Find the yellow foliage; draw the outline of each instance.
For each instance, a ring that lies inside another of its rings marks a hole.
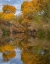
[[[1,11],[0,14],[0,19],[3,13]]]
[[[9,51],[13,51],[14,50],[14,46],[7,44],[7,45],[0,47],[1,51],[4,52]]]
[[[32,0],[34,7],[36,4],[36,7],[39,6],[39,10],[43,10],[47,5],[48,2],[50,2],[49,0]]]
[[[2,54],[3,58],[14,58],[16,55],[15,51],[12,51],[6,54],[4,52],[3,55]]]
[[[28,0],[26,2],[25,0],[21,6],[22,13],[25,15],[30,13],[35,14],[33,13],[38,13],[38,12],[43,10],[47,5],[47,2],[50,2],[49,0],[33,0],[29,2]]]
[[[22,54],[21,59],[23,60],[24,64],[37,64],[39,62],[39,58],[37,54],[32,54],[25,51],[23,51]]]
[[[11,20],[16,17],[15,16],[15,15],[11,13],[7,14],[8,13],[4,13],[1,18],[5,20]]]
[[[1,15],[4,13],[0,12],[0,16]]]
[[[16,8],[13,6],[7,5],[3,5],[3,9],[2,7],[3,12],[10,13],[15,13],[16,12]]]
[[[25,1],[27,2],[23,2],[21,9],[22,9],[23,14],[33,13],[38,11],[39,7],[40,6],[36,6],[35,2],[34,4],[35,4],[34,6],[32,0],[31,2]]]
[[[16,8],[13,6],[7,5],[3,5],[2,11],[3,9],[3,14],[1,11],[0,14],[0,18],[4,20],[9,20],[7,21],[14,19],[15,17],[14,13],[16,12]]]

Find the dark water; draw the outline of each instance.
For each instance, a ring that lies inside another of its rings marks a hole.
[[[13,35],[12,34],[9,36],[1,36],[0,39],[0,64],[50,64],[50,41],[45,40],[47,39],[42,39],[34,38],[34,37],[23,34],[19,34]]]

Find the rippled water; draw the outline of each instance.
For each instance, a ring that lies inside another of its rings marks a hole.
[[[50,64],[50,41],[45,40],[47,39],[42,39],[34,38],[34,37],[23,34],[18,34],[14,35],[12,34],[9,36],[3,36],[5,37],[1,36],[0,39],[0,64]]]

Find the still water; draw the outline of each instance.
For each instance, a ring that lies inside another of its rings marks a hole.
[[[9,36],[1,36],[0,39],[0,64],[50,64],[50,41],[47,41],[45,38],[43,39],[34,38],[33,36],[29,36],[24,34],[18,34],[14,35],[12,34]]]

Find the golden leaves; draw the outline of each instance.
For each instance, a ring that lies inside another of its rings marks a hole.
[[[21,6],[22,13],[25,15],[29,13],[34,13],[32,14],[37,13],[38,13],[38,12],[43,10],[46,6],[47,2],[49,2],[49,0],[31,0],[33,1],[28,2],[30,1],[24,1],[22,5]]]
[[[16,8],[13,6],[7,5],[3,5],[3,9],[2,7],[3,12],[10,13],[15,13],[16,12]]]
[[[13,6],[7,5],[3,5],[2,11],[3,9],[3,14],[1,11],[0,14],[0,18],[4,20],[9,20],[7,21],[14,19],[15,17],[14,13],[16,12],[16,8]]]
[[[16,17],[15,16],[15,15],[11,13],[7,14],[8,13],[4,13],[1,18],[5,20],[10,20]]]
[[[25,14],[37,12],[37,11],[39,8],[39,6],[36,6],[35,1],[34,4],[31,0],[31,2],[27,2],[27,1],[23,3],[21,7],[23,14]]]
[[[4,52],[9,51],[13,51],[14,50],[14,46],[7,44],[7,45],[0,47],[1,51]]]
[[[26,14],[32,11],[30,8],[34,8],[32,7],[32,3],[30,2],[24,2],[22,5],[21,9],[24,15],[25,14]],[[27,6],[26,7],[26,5],[27,5]]]

